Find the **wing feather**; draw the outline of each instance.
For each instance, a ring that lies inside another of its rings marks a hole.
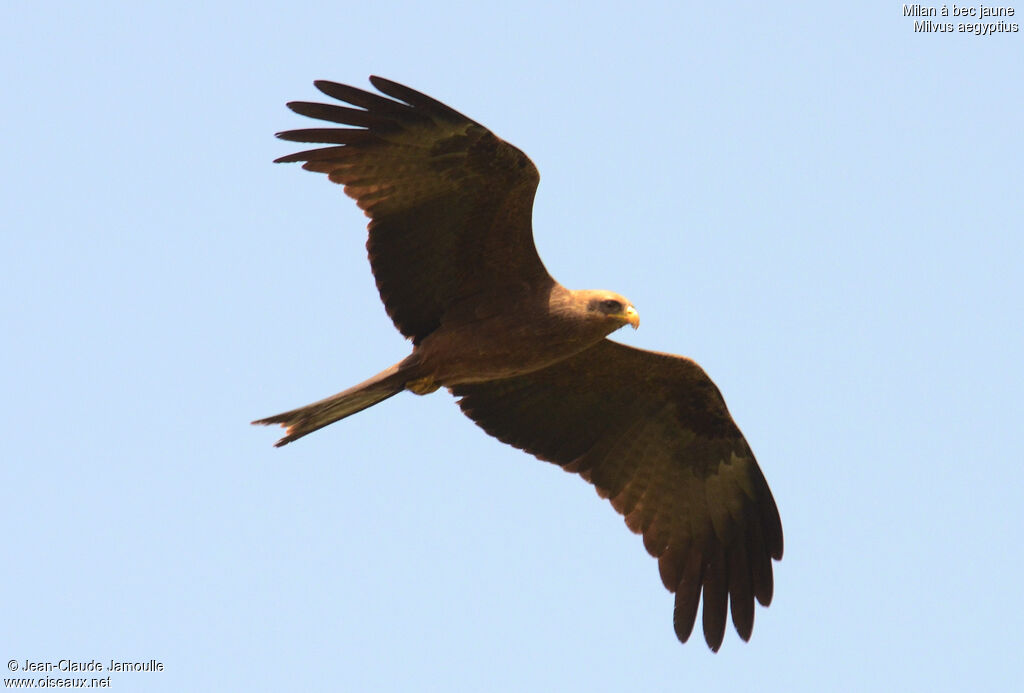
[[[287,105],[298,114],[349,127],[296,129],[278,133],[279,138],[290,141],[334,145],[279,157],[278,162],[302,162],[305,169],[326,174],[331,181],[342,185],[371,219],[367,246],[373,274],[386,309],[399,331],[417,343],[436,329],[450,306],[469,297],[524,283],[538,286],[553,283],[538,255],[532,237],[532,207],[539,176],[533,163],[520,151],[479,124],[433,98],[389,80],[371,76],[371,82],[384,96],[329,81],[314,82],[319,91],[348,105],[295,101]]]
[[[605,340],[586,351],[541,371],[514,378],[451,388],[464,412],[489,434],[585,478],[623,515],[629,528],[643,533],[645,549],[657,558],[663,583],[676,597],[673,621],[678,638],[684,642],[692,632],[702,595],[704,638],[713,651],[721,646],[729,612],[738,634],[745,640],[752,634],[755,600],[766,606],[772,597],[772,559],[781,560],[783,549],[782,528],[775,502],[746,441],[732,419],[717,388],[698,365],[686,358],[639,350]]]

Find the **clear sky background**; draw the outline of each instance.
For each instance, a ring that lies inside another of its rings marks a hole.
[[[113,674],[113,689],[140,691],[1008,690],[1020,674],[1022,541],[1021,419],[1024,35],[915,34],[899,3],[431,3],[334,1],[319,3],[7,3],[0,15],[3,78],[0,260],[2,348],[1,660],[160,660],[164,673]],[[680,646],[671,630],[672,602],[641,542],[586,482],[491,439],[461,415],[448,394],[403,395],[281,450],[271,447],[279,433],[247,422],[338,392],[400,359],[409,350],[380,305],[364,253],[365,218],[336,185],[271,159],[294,150],[271,134],[311,124],[283,104],[319,96],[310,82],[323,78],[364,86],[370,73],[404,82],[454,106],[529,153],[542,173],[534,226],[541,256],[561,283],[620,291],[639,307],[643,327],[615,337],[632,345],[693,356],[713,376],[759,459],[780,508],[787,543],[771,608],[757,610],[753,640],[744,645],[731,629],[717,656],[697,637]]]

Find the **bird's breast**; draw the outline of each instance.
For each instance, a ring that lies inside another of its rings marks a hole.
[[[437,384],[448,387],[461,384],[483,382],[511,377],[540,370],[582,351],[603,338],[604,334],[580,335],[578,331],[556,319],[536,319],[522,323],[499,316],[495,318],[457,326],[443,326],[423,340],[414,350],[413,355],[419,363],[418,371],[433,379]]]

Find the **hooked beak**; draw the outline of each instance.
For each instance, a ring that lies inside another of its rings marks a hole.
[[[633,306],[628,306],[624,314],[626,322],[632,326],[635,331],[639,326],[639,314]]]

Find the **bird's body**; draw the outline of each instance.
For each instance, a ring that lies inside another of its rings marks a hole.
[[[609,292],[574,292],[554,283],[549,290],[541,292],[525,292],[509,302],[508,297],[486,297],[474,302],[476,310],[441,321],[445,329],[430,334],[414,348],[413,355],[425,375],[444,387],[488,381],[530,373],[554,364],[595,344],[611,332],[634,320],[635,312],[625,299]],[[615,301],[626,307],[623,313],[610,316],[601,312],[580,311],[581,294],[598,296],[595,300]]]
[[[380,295],[397,328],[414,343],[412,353],[399,363],[336,396],[253,423],[283,425],[288,434],[276,444],[283,445],[405,390],[424,395],[444,386],[459,398],[460,408],[489,434],[584,477],[625,516],[628,527],[643,534],[646,547],[658,560],[664,585],[676,594],[674,625],[680,641],[689,637],[703,593],[705,638],[714,651],[721,645],[729,603],[737,631],[748,640],[753,625],[754,599],[767,606],[773,591],[771,560],[782,556],[782,528],[771,492],[716,387],[699,366],[687,358],[629,348],[605,337],[626,324],[638,327],[638,314],[624,297],[604,290],[568,290],[547,274],[532,240],[532,201],[539,177],[529,158],[479,124],[431,98],[396,83],[373,77],[372,84],[392,99],[344,85],[317,81],[319,90],[358,108],[303,102],[288,104],[297,113],[354,127],[296,130],[279,134],[284,139],[333,145],[283,157],[277,161],[297,161],[341,184],[371,219],[367,247]]]
[[[555,282],[546,282],[540,287],[519,286],[497,292],[481,293],[459,302],[441,318],[441,327],[417,342],[408,357],[371,379],[380,394],[391,395],[405,389],[420,395],[429,394],[440,388],[488,382],[528,374],[548,367],[587,349],[624,324],[638,324],[637,312],[622,296],[605,291],[572,291]],[[278,443],[283,445],[380,401],[376,399],[354,409],[338,409],[341,401],[363,403],[361,386],[328,399],[256,422],[288,426],[288,435]],[[605,303],[619,307],[611,315],[601,307]]]

